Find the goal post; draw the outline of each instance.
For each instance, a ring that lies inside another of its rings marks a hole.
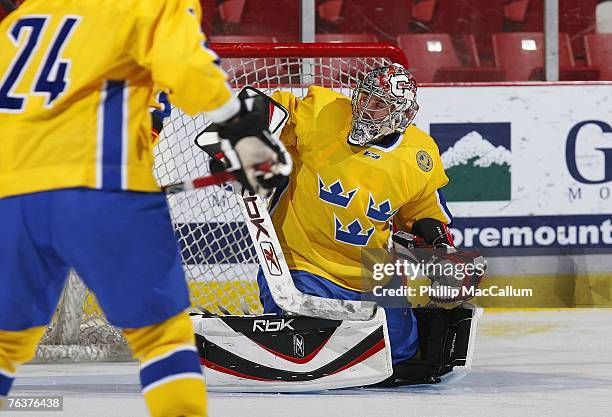
[[[256,277],[259,266],[256,253],[243,217],[238,198],[230,183],[169,195],[168,202],[175,231],[179,244],[193,307],[201,307],[212,312],[228,312],[232,314],[261,313]],[[408,62],[401,50],[391,44],[373,43],[282,44],[211,44],[211,48],[218,54],[231,86],[237,91],[246,85],[251,85],[268,94],[279,89],[290,91],[297,96],[304,97],[310,84],[321,85],[350,96],[351,91],[364,74],[377,67],[395,62],[408,67]],[[130,352],[120,331],[107,323],[93,296],[75,273],[71,273],[55,315],[38,349],[35,361],[40,363],[66,361],[106,361],[131,359]],[[194,145],[194,139],[209,123],[202,114],[192,117],[173,107],[170,119],[165,124],[154,152],[155,160],[154,172],[158,182],[162,186],[209,174],[207,155]],[[194,85],[194,94],[207,94],[199,91]]]

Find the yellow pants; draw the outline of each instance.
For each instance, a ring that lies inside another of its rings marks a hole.
[[[135,357],[141,361],[141,383],[146,404],[152,417],[206,417],[206,389],[196,349],[192,324],[186,313],[181,313],[161,323],[136,329],[123,329]],[[0,331],[0,410],[2,406],[2,399],[7,396],[15,376],[17,366],[31,360],[35,353],[36,345],[44,333],[46,327],[36,327],[20,331]]]

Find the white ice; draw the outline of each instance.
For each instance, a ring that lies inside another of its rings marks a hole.
[[[455,385],[386,389],[349,389],[310,394],[209,394],[209,412],[211,417],[309,417],[320,416],[343,417],[452,417],[506,417],[580,416],[599,417],[612,416],[612,310],[595,309],[591,310],[556,310],[521,312],[503,312],[485,311],[479,330],[472,373]],[[139,417],[147,414],[138,386],[137,365],[133,363],[108,363],[104,364],[80,364],[28,365],[22,367],[12,395],[64,395],[64,411],[52,413],[15,412],[16,417],[37,416],[95,417],[102,416],[120,416]]]

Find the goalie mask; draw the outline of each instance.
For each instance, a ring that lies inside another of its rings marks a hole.
[[[388,66],[377,68],[371,71],[359,82],[352,95],[352,109],[353,117],[351,130],[348,137],[348,144],[362,146],[377,142],[387,135],[397,132],[403,133],[416,115],[419,107],[416,101],[417,84],[414,78],[410,72],[397,63]]]

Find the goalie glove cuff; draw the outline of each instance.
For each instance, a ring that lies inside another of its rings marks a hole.
[[[234,117],[224,122],[216,124],[216,129],[221,139],[221,147],[227,163],[226,169],[234,174],[238,180],[248,191],[264,196],[269,196],[278,185],[286,181],[292,170],[292,161],[281,141],[268,131],[271,107],[278,104],[271,101],[265,94],[251,87],[245,87],[238,96],[240,103],[240,112]]]
[[[446,224],[436,219],[430,218],[424,218],[416,221],[414,223],[411,230],[412,234],[423,238],[427,243],[436,247],[453,247],[454,245],[451,233]]]
[[[435,246],[427,243],[425,239],[401,231],[393,234],[392,239],[394,243],[393,248],[394,257],[406,260],[414,264],[425,264],[425,273],[431,281],[432,291],[428,295],[433,302],[448,303],[468,300],[474,296],[475,292],[486,272],[487,266],[485,258],[477,251],[463,251],[443,243],[439,243]]]

